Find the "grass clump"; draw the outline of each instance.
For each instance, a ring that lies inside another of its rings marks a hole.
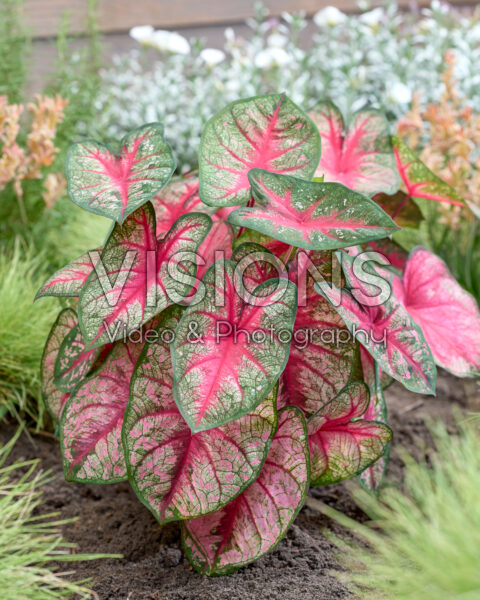
[[[360,598],[398,600],[475,600],[480,598],[480,573],[479,564],[480,528],[480,419],[459,424],[459,436],[449,436],[443,424],[437,424],[432,430],[435,447],[428,464],[415,462],[409,455],[405,459],[406,467],[405,488],[403,493],[393,488],[386,488],[379,499],[359,490],[355,496],[359,505],[373,520],[368,526],[359,524],[327,507],[322,510],[354,532],[357,541],[354,546],[337,540],[344,552],[341,559],[348,572],[341,578]]]
[[[59,302],[54,299],[50,301],[33,303],[33,299],[36,292],[47,277],[41,256],[34,257],[29,251],[23,254],[21,246],[17,244],[12,252],[0,253],[0,416],[4,416],[7,411],[17,417],[28,416],[42,426],[44,417],[44,408],[40,384],[40,362],[44,344],[47,335],[59,309]]]
[[[39,470],[36,460],[15,463],[5,466],[6,461],[13,446],[20,433],[20,429],[14,438],[0,450],[0,562],[1,600],[46,600],[70,598],[74,597],[80,600],[97,596],[83,585],[69,581],[65,577],[66,573],[52,567],[52,562],[87,560],[105,557],[107,555],[87,555],[71,554],[73,546],[63,540],[60,528],[72,521],[58,520],[58,513],[51,513],[37,517],[36,513],[42,503],[42,488],[50,479],[49,474]]]

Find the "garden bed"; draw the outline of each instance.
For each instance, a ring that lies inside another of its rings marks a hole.
[[[40,457],[42,468],[51,470],[54,479],[45,487],[45,501],[41,508],[46,512],[60,511],[62,518],[79,517],[76,522],[65,527],[64,534],[68,541],[77,543],[77,552],[120,553],[125,557],[120,560],[102,560],[75,565],[74,579],[93,578],[93,588],[101,600],[187,600],[200,598],[204,600],[284,599],[288,600],[318,598],[325,600],[349,597],[348,591],[330,572],[339,568],[333,545],[324,536],[324,527],[338,528],[331,521],[308,507],[304,507],[283,541],[267,556],[230,576],[211,578],[202,577],[192,570],[180,547],[180,528],[175,522],[161,528],[150,513],[137,499],[127,483],[103,486],[68,483],[64,482],[58,443],[47,437],[34,437],[35,448],[24,434],[16,446],[10,459]],[[420,456],[429,451],[430,445],[427,423],[429,419],[441,419],[453,429],[452,407],[475,408],[467,401],[463,382],[443,373],[437,381],[437,397],[419,396],[409,392],[395,383],[386,395],[391,417],[389,422],[394,432],[392,455],[387,478],[394,485],[400,485],[402,470],[397,448],[402,447]],[[355,505],[348,491],[349,483],[313,489],[310,494],[359,521],[366,517]],[[0,441],[5,442],[15,431],[11,426],[0,431]]]

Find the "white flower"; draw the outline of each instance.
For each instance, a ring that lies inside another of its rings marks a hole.
[[[267,42],[268,46],[273,47],[277,47],[281,48],[285,47],[288,43],[288,37],[279,33],[273,33],[268,37]]]
[[[149,25],[144,25],[142,26],[136,26],[130,29],[129,34],[133,39],[142,44],[148,44],[152,43],[154,31],[153,27]]]
[[[214,66],[222,62],[226,57],[225,53],[221,50],[213,48],[204,48],[200,53],[201,58],[206,64],[210,66]]]
[[[234,42],[235,38],[235,33],[233,29],[234,28],[229,27],[225,29],[224,33],[225,39],[226,37],[227,42]]]
[[[318,12],[314,15],[313,19],[315,23],[318,27],[326,26],[334,26],[345,22],[347,18],[345,14],[334,6],[328,6]]]
[[[287,52],[282,48],[274,47],[270,47],[259,52],[255,57],[255,64],[258,68],[262,69],[266,69],[270,68],[274,66],[283,66],[289,63],[291,59]]]
[[[153,34],[153,38],[152,43],[158,50],[168,52],[185,55],[189,54],[190,50],[190,45],[186,38],[175,32],[171,32],[167,30],[156,30]]]
[[[362,14],[358,17],[359,21],[372,27],[378,26],[384,16],[384,8],[378,7]]]
[[[390,101],[396,104],[407,104],[411,101],[412,97],[411,90],[403,83],[399,81],[393,83],[387,91],[387,94]]]

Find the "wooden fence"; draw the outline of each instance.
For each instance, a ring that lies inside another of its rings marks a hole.
[[[118,33],[128,31],[133,25],[146,24],[163,28],[179,28],[238,23],[253,15],[253,0],[98,0],[99,23],[101,31],[108,33]],[[56,36],[63,14],[70,13],[71,33],[82,33],[86,27],[87,0],[25,0],[25,18],[35,37],[40,38]],[[264,0],[264,4],[270,9],[272,15],[280,15],[283,11],[296,12],[303,9],[310,16],[328,4],[332,4],[346,12],[354,12],[358,10],[356,0]],[[424,1],[400,0],[399,4],[404,7],[430,4],[429,0]],[[450,0],[450,3],[464,5],[475,2],[467,0]]]

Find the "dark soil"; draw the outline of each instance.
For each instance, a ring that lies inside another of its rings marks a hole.
[[[94,589],[101,600],[262,600],[271,599],[294,600],[332,600],[351,596],[344,586],[336,580],[333,571],[340,568],[336,560],[334,547],[324,536],[325,527],[338,532],[336,525],[314,510],[305,506],[284,539],[272,553],[232,575],[218,578],[203,577],[192,570],[181,551],[178,525],[174,523],[161,528],[151,514],[137,499],[127,483],[103,486],[66,483],[63,478],[58,443],[47,437],[36,436],[33,443],[25,435],[16,445],[12,458],[41,458],[41,468],[51,470],[55,478],[45,487],[43,511],[60,511],[62,518],[78,517],[77,521],[65,527],[64,534],[68,541],[76,543],[78,552],[123,554],[124,559],[74,563],[75,579],[92,578]],[[427,423],[430,418],[440,418],[453,429],[452,405],[456,404],[465,409],[469,407],[463,382],[444,375],[438,379],[436,398],[414,395],[395,383],[387,392],[391,424],[395,435],[387,482],[401,487],[402,465],[397,452],[400,446],[420,456],[428,452],[430,445]],[[351,482],[313,489],[311,494],[333,507],[358,520],[365,520],[365,516],[355,505],[349,493]],[[8,440],[13,432],[13,427],[0,430],[0,441]]]

